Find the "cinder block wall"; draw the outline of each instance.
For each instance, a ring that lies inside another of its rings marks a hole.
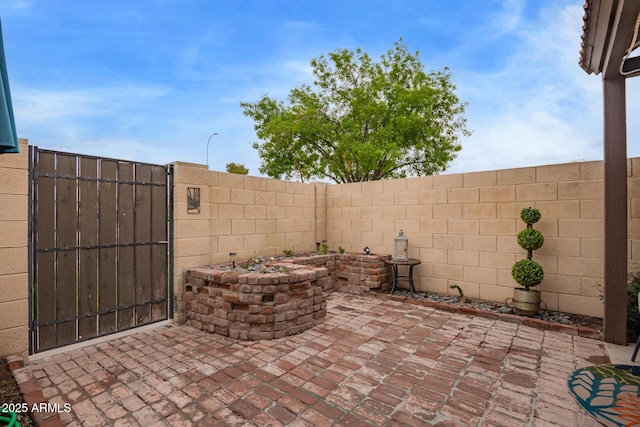
[[[519,218],[521,208],[532,206],[540,209],[543,219],[534,226],[546,236],[544,246],[533,255],[545,269],[545,279],[538,288],[549,309],[598,316],[603,314],[603,201],[603,163],[598,161],[460,174],[328,186],[327,191],[327,236],[331,246],[341,245],[350,250],[359,250],[366,245],[378,253],[392,253],[393,238],[402,228],[409,236],[410,256],[423,261],[416,269],[418,290],[452,293],[448,285],[457,284],[471,297],[501,302],[512,296],[512,288],[518,286],[510,274],[511,266],[527,254],[516,242],[516,234],[526,226]],[[640,159],[630,159],[628,163],[629,179],[629,272],[640,271]]]
[[[12,354],[20,353],[26,358],[28,354],[28,147],[26,139],[20,139],[20,154],[0,154],[0,224],[0,291],[0,357]]]
[[[543,220],[535,226],[545,234],[545,244],[533,257],[545,267],[545,280],[539,287],[550,309],[598,316],[602,316],[603,254],[603,195],[602,162],[587,162],[504,170],[337,185],[289,182],[209,171],[205,165],[176,162],[174,166],[174,270],[176,321],[182,321],[183,271],[188,268],[227,261],[229,251],[237,252],[239,261],[258,255],[280,255],[285,248],[303,252],[315,249],[315,243],[326,239],[332,250],[341,245],[350,251],[360,251],[367,245],[376,253],[391,253],[393,239],[401,227],[409,234],[410,256],[423,260],[417,271],[417,289],[448,293],[450,284],[459,284],[469,296],[498,301],[509,298],[515,284],[510,274],[511,265],[526,254],[516,243],[515,235],[525,226],[518,217],[522,207],[532,206],[541,209]],[[28,352],[28,148],[26,140],[20,140],[21,153],[0,155],[0,256],[3,261],[0,265],[0,356]],[[640,272],[640,159],[635,158],[628,161],[629,272]],[[200,188],[200,213],[187,213],[187,187]]]
[[[315,242],[324,239],[325,219],[322,207],[326,184],[290,182],[263,178],[216,172],[210,172],[209,209],[210,263],[229,261],[229,252],[237,252],[237,261],[244,261],[257,255],[273,256],[283,254],[284,249],[291,249],[298,253],[316,249]],[[318,199],[321,201],[316,209]]]
[[[204,165],[175,162],[174,167],[174,285],[175,321],[183,321],[183,309],[184,271],[189,268],[229,261],[229,252],[237,253],[236,261],[243,262],[258,255],[267,256],[281,255],[285,249],[291,249],[298,253],[315,250],[316,243],[326,239],[326,199],[327,183],[299,183],[211,171]],[[189,213],[187,207],[187,194],[190,187],[200,189],[200,213]]]
[[[539,287],[549,309],[598,316],[603,315],[603,183],[602,162],[598,161],[501,170],[337,185],[297,183],[208,171],[203,165],[176,164],[175,185],[176,252],[175,271],[176,295],[180,298],[185,268],[227,261],[229,252],[236,252],[239,262],[257,255],[279,255],[285,248],[301,252],[315,249],[315,243],[326,239],[332,250],[342,246],[349,251],[360,251],[368,245],[374,253],[392,253],[393,239],[402,228],[409,236],[410,256],[423,260],[416,269],[417,285],[420,290],[450,293],[449,285],[458,284],[471,297],[501,302],[510,297],[516,284],[510,275],[511,265],[527,255],[516,243],[516,234],[526,226],[519,218],[521,208],[531,206],[540,209],[544,219],[534,226],[545,234],[545,244],[533,257],[545,268],[545,280]],[[629,272],[640,272],[640,158],[628,161],[629,191]],[[201,214],[186,214],[186,193],[189,186],[201,188]]]
[[[174,307],[174,320],[179,323],[184,323],[184,271],[189,268],[205,265],[209,262],[210,245],[209,240],[209,173],[207,166],[203,165],[181,162],[173,162],[173,225],[174,229],[173,248],[174,252],[173,261]],[[200,213],[190,214],[187,209],[187,192],[189,187],[200,188]]]

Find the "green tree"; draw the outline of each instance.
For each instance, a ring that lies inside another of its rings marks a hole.
[[[229,173],[239,174],[244,175],[248,175],[249,171],[250,170],[243,165],[243,164],[232,162],[226,164],[226,171]]]
[[[460,138],[468,135],[464,113],[467,105],[457,98],[448,68],[441,71],[425,73],[418,52],[411,54],[400,40],[376,62],[359,48],[354,51],[338,50],[310,61],[314,78],[313,88],[305,84],[291,90],[286,103],[265,95],[256,103],[242,102],[241,106],[245,115],[253,119],[257,136],[262,141],[253,143],[261,158],[260,172],[274,178],[309,180],[311,178],[328,178],[340,183],[437,174],[445,169],[461,149]]]

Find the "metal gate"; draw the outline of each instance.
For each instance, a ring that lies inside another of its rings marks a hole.
[[[156,165],[51,151],[30,147],[30,213],[30,354],[167,319],[171,312],[170,236],[171,174],[167,166]]]

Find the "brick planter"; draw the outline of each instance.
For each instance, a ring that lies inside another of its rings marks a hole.
[[[239,339],[252,340],[272,339],[297,334],[322,322],[326,315],[326,304],[327,292],[333,289],[360,295],[372,289],[389,290],[390,270],[383,261],[390,256],[369,255],[328,254],[304,257],[288,258],[284,261],[272,262],[269,266],[280,267],[284,272],[272,273],[246,272],[216,269],[215,267],[196,268],[185,271],[185,315],[187,323],[199,329]]]
[[[384,260],[391,259],[391,255],[362,255],[338,254],[336,257],[336,269],[334,285],[334,289],[339,291],[357,295],[366,293],[373,289],[380,291],[386,291],[390,289],[391,269],[389,265],[385,264]]]
[[[289,262],[293,264],[326,268],[329,272],[330,280],[325,290],[336,290],[347,293],[359,295],[366,293],[373,289],[381,291],[386,291],[390,289],[391,270],[389,266],[384,263],[384,259],[391,259],[391,255],[332,254],[290,258]],[[278,263],[274,265],[287,265]]]
[[[251,340],[274,339],[299,333],[310,328],[323,321],[326,314],[326,295],[324,288],[329,273],[325,268],[307,269],[302,266],[291,265],[291,271],[284,273],[239,273],[206,269],[193,269],[186,271],[185,299],[186,317],[187,323],[197,328],[238,339]]]

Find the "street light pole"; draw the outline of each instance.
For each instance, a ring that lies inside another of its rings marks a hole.
[[[218,133],[217,132],[213,132],[215,133],[211,134],[209,138],[208,137],[207,146],[206,159],[207,167],[209,167],[208,154],[209,154],[208,149],[209,151],[209,144],[211,140],[214,136],[218,135]]]

